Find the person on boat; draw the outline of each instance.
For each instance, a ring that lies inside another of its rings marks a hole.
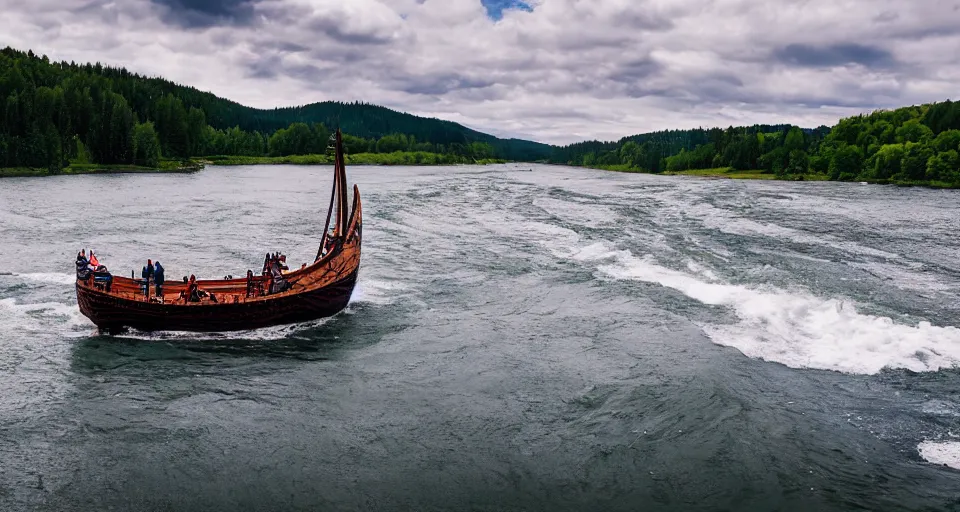
[[[77,255],[76,266],[77,279],[81,280],[85,280],[90,276],[89,262],[85,256],[85,250],[81,250]]]
[[[331,235],[326,239],[324,248],[323,249],[322,257],[327,255],[335,249],[337,244],[337,239]]]
[[[144,280],[143,285],[143,292],[145,298],[149,297],[149,293],[150,281],[153,276],[154,270],[152,261],[148,258],[146,266],[142,267],[141,276]]]
[[[165,281],[164,269],[158,260],[154,265],[154,277],[156,296],[161,297],[162,295],[162,288]]]
[[[254,275],[252,269],[248,269],[246,280],[246,297],[249,298],[253,296],[255,292],[254,291]]]
[[[99,268],[100,265],[98,260],[96,256],[95,255],[93,250],[91,250],[89,262],[91,267],[95,269]]]
[[[281,260],[278,258],[273,261],[270,270],[271,282],[270,293],[279,293],[289,288],[289,284],[283,275],[282,268],[286,267],[281,265]]]
[[[198,284],[195,275],[191,274],[188,285],[188,290],[187,297],[189,302],[200,302],[200,292]]]

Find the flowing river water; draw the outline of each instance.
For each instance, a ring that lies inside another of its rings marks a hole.
[[[150,258],[162,261],[169,281],[191,273],[211,279],[258,269],[267,251],[283,251],[294,266],[315,256],[333,172],[327,167],[213,167],[196,174],[72,176],[0,180],[0,510],[960,510],[960,462],[960,197],[959,192],[852,184],[735,181],[625,174],[562,167],[512,164],[480,167],[350,167],[347,179],[359,184],[364,204],[364,250],[358,287],[346,312],[325,321],[245,332],[203,335],[171,332],[100,336],[76,306],[72,266],[79,248],[93,249],[114,273],[127,275]]]

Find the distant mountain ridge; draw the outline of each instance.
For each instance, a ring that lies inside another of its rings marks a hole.
[[[483,142],[491,144],[501,157],[509,160],[528,161],[547,159],[556,147],[546,144],[514,138],[504,139],[468,128],[456,122],[419,116],[368,103],[328,101],[313,103],[300,106],[265,109],[251,107],[190,87],[181,85],[159,78],[146,79],[165,93],[173,94],[182,99],[185,107],[196,107],[204,110],[207,122],[216,129],[227,129],[237,126],[242,130],[271,133],[297,122],[311,123],[322,123],[331,129],[339,126],[345,133],[368,139],[376,139],[396,133],[415,136],[417,140],[440,144]]]
[[[346,134],[375,141],[381,137],[397,134],[415,137],[416,141],[438,145],[468,145],[474,142],[491,144],[496,156],[507,160],[524,161],[546,160],[553,152],[555,146],[519,139],[503,139],[468,128],[456,122],[418,116],[367,103],[326,101],[295,107],[264,109],[253,108],[189,86],[181,85],[159,77],[148,77],[120,68],[110,67],[97,63],[50,62],[47,57],[6,47],[0,51],[0,96],[19,95],[19,99],[25,99],[25,92],[40,87],[68,89],[68,83],[83,91],[92,92],[94,98],[101,98],[100,88],[121,95],[140,121],[157,120],[160,116],[157,98],[171,96],[179,100],[186,112],[195,107],[203,112],[206,124],[217,130],[228,130],[238,126],[242,131],[262,133],[266,137],[295,123],[321,123],[330,129],[340,127]],[[18,135],[29,137],[28,127]],[[162,122],[156,127],[163,132]]]

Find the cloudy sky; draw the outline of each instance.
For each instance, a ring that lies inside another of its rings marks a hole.
[[[484,132],[562,144],[588,139],[614,140],[626,135],[661,129],[786,122],[809,126],[834,123],[839,117],[870,110],[960,97],[960,0],[336,0],[0,0],[0,45],[46,54],[55,60],[98,61],[150,75],[157,75],[256,107],[291,106],[325,100],[365,101],[412,113],[457,121]]]

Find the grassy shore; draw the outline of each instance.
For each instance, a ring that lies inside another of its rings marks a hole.
[[[777,178],[774,174],[765,172],[761,170],[736,170],[729,167],[724,168],[700,169],[681,171],[664,171],[661,175],[691,176],[710,177],[728,179],[749,179],[772,180]],[[593,168],[619,172],[640,173],[646,173],[647,171],[624,164],[618,165],[609,165],[593,166]]]
[[[752,179],[794,181],[830,181],[830,177],[824,174],[811,173],[800,175],[790,175],[783,177],[778,177],[774,174],[759,170],[744,170],[740,171],[729,168],[718,168],[716,169],[701,169],[677,172],[665,172],[666,175],[678,175],[711,177],[733,179]],[[890,185],[905,187],[922,187],[947,189],[954,188],[960,188],[956,185],[947,182],[931,181],[887,180],[871,180],[857,180],[857,182],[873,184]]]
[[[736,170],[729,167],[723,168],[697,169],[682,171],[665,171],[661,175],[684,176],[693,176],[723,179],[745,179],[795,181],[830,181],[829,175],[812,173],[800,175],[790,175],[782,177],[762,170]],[[937,181],[880,180],[856,180],[863,183],[886,185],[892,185],[904,187],[921,187],[947,189],[960,189],[960,185]],[[604,166],[591,166],[591,168],[620,172],[645,173],[646,171],[626,165],[606,165]]]
[[[761,170],[737,170],[729,167],[725,168],[697,169],[692,170],[671,172],[670,170],[662,174],[669,175],[692,176],[709,177],[731,179],[748,179],[771,180],[778,179],[775,174],[765,172]]]
[[[491,159],[476,160],[458,155],[421,152],[396,152],[392,153],[368,153],[346,154],[346,163],[350,165],[404,165],[409,166],[471,164],[482,165],[486,164],[505,163],[505,160]],[[332,156],[317,154],[309,155],[294,155],[277,157],[259,156],[216,156],[204,157],[202,162],[211,165],[330,165],[334,162]]]
[[[710,169],[698,169],[683,171],[669,171],[662,173],[666,175],[691,176],[731,179],[754,179],[767,180],[776,179],[775,175],[757,170],[746,170],[738,171],[731,168],[714,168]]]
[[[162,161],[159,167],[150,167],[130,165],[73,164],[59,170],[52,171],[48,169],[17,167],[19,168],[0,168],[0,177],[34,177],[62,175],[99,174],[132,173],[183,173],[196,172],[203,168],[203,164],[196,162],[184,163],[177,161]]]
[[[321,154],[295,155],[279,157],[233,156],[211,156],[194,158],[188,163],[171,160],[162,160],[159,167],[148,167],[124,165],[72,164],[58,171],[34,168],[0,168],[0,177],[31,177],[59,175],[111,173],[157,173],[192,172],[197,171],[208,165],[230,166],[237,165],[332,165],[333,157]],[[494,159],[474,159],[458,155],[421,152],[396,152],[392,153],[362,153],[346,155],[347,165],[384,165],[427,166],[464,164],[481,165],[506,163],[506,160]]]

